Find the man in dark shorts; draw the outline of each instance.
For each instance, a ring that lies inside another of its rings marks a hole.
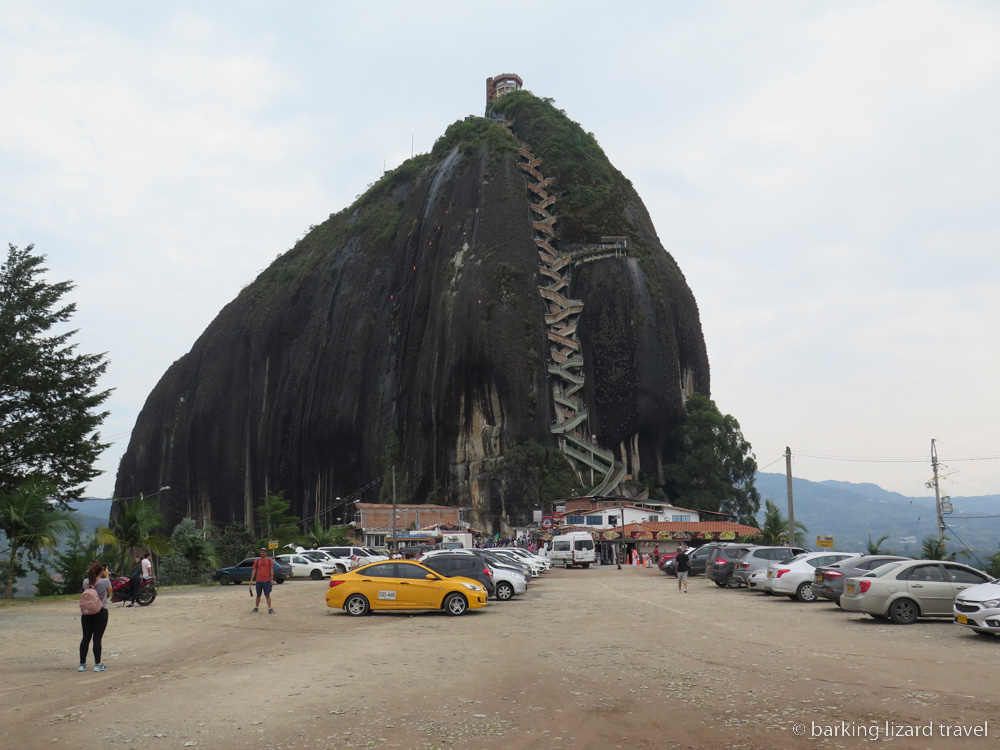
[[[250,585],[256,584],[256,601],[252,613],[258,613],[262,593],[266,598],[269,614],[275,614],[271,604],[271,594],[273,574],[273,560],[267,556],[266,548],[260,548],[259,557],[253,563]]]
[[[689,557],[685,546],[680,547],[675,559],[676,565],[676,570],[679,592],[688,593]]]

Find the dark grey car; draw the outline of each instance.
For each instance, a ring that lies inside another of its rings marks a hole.
[[[688,550],[689,562],[689,576],[705,573],[709,550],[708,545]],[[669,576],[676,577],[676,558],[671,558],[665,562],[661,568],[662,571]]]
[[[890,562],[908,560],[913,558],[889,555],[870,555],[857,558],[853,558],[816,569],[812,588],[815,594],[828,600],[834,601],[840,607],[840,598],[843,594],[845,579],[855,577],[861,577],[882,565]]]
[[[744,583],[734,575],[737,560],[744,554],[756,546],[752,544],[728,543],[714,543],[709,546],[710,550],[705,575],[719,587],[737,588]]]

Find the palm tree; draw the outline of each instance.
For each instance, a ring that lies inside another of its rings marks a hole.
[[[886,553],[881,549],[881,545],[889,538],[889,535],[882,535],[874,544],[869,533],[867,548],[867,554],[872,555],[881,555]]]
[[[939,539],[931,533],[922,540],[922,559],[954,561],[957,553],[947,553],[945,544],[946,536]]]
[[[164,525],[164,520],[159,509],[158,502],[152,498],[141,494],[129,500],[114,500],[112,507],[108,526],[97,527],[96,534],[99,542],[118,551],[114,564],[115,569],[126,575],[131,568],[132,558],[140,551],[147,551],[157,554],[169,554],[173,548],[165,537],[153,533],[155,529]]]
[[[21,482],[10,492],[0,496],[0,527],[6,535],[8,547],[7,551],[5,598],[13,598],[13,585],[20,557],[25,554],[31,557],[38,557],[43,551],[56,550],[60,535],[80,530],[81,526],[74,516],[75,510],[56,506],[49,502],[49,497],[54,490],[51,484],[40,478],[32,477]]]
[[[788,543],[788,521],[783,517],[779,508],[768,498],[765,502],[765,516],[760,528],[761,532],[758,537],[763,545],[783,545]],[[796,520],[795,525],[797,533],[806,534],[809,530],[801,523]]]

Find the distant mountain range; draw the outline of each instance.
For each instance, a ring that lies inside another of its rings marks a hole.
[[[808,528],[804,546],[816,548],[816,535],[832,535],[837,549],[863,552],[870,536],[873,541],[884,535],[890,535],[883,547],[901,554],[918,555],[924,536],[937,533],[934,497],[907,497],[869,483],[858,484],[833,480],[814,482],[793,477],[794,518]],[[972,497],[950,497],[954,512],[944,517],[949,529],[948,550],[958,550],[968,546],[982,558],[994,554],[1000,545],[1000,495]],[[787,516],[787,483],[785,474],[757,473],[756,484],[763,500],[770,498]],[[969,559],[970,564],[976,565],[976,560]],[[972,518],[992,515],[992,518]]]

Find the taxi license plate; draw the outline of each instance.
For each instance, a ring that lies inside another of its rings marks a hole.
[[[771,572],[773,571],[768,570],[766,576],[768,579],[772,578],[773,573]]]
[[[849,582],[846,586],[846,593],[849,594],[853,594],[854,592],[854,584],[850,583]]]
[[[968,619],[966,615],[962,614],[956,614],[956,621],[960,624],[964,625],[968,623]]]
[[[821,573],[817,573],[814,579],[818,582],[822,582],[824,578],[823,574]]]

